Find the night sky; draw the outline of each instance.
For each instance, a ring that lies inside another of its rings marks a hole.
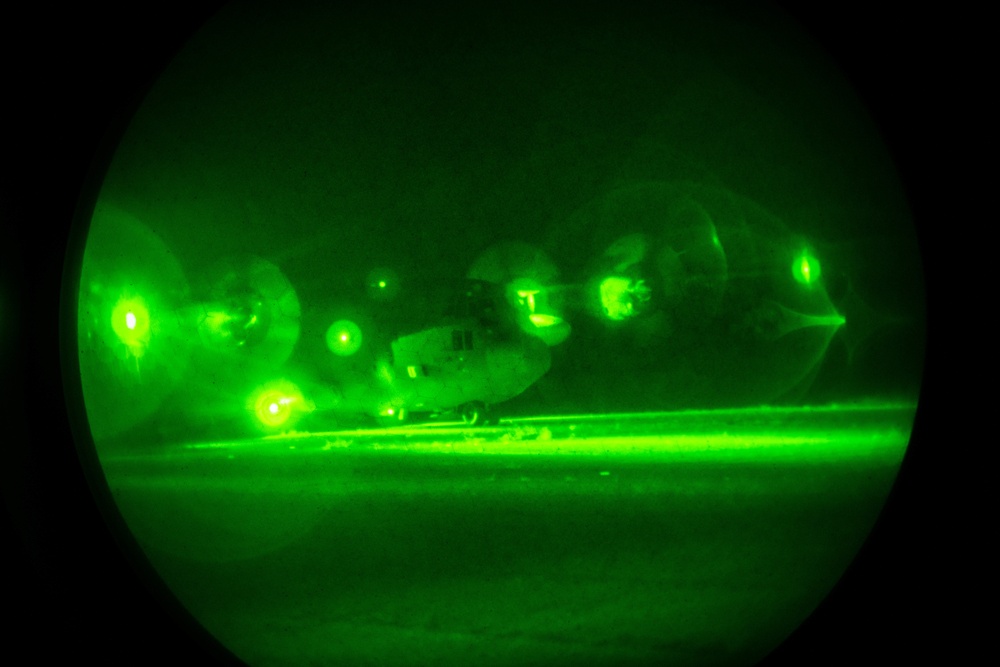
[[[153,86],[120,141],[98,200],[151,229],[176,260],[197,300],[219,262],[252,254],[281,267],[302,305],[302,335],[291,364],[326,369],[329,355],[318,342],[329,322],[347,315],[397,331],[411,322],[431,321],[477,258],[497,242],[529,243],[549,257],[560,273],[548,287],[574,332],[554,352],[551,373],[506,408],[513,413],[539,409],[589,411],[915,398],[919,387],[923,290],[915,234],[891,161],[852,86],[792,21],[769,11],[584,5],[419,8],[408,3],[375,8],[304,8],[295,3],[247,3],[224,9],[190,40]],[[607,247],[628,234],[642,234],[648,247],[628,270],[654,289],[645,311],[625,323],[610,322],[584,301],[611,267]],[[752,328],[772,312],[846,317],[845,327],[791,328],[769,337]],[[808,247],[822,265],[822,284],[797,293],[789,265],[798,247]],[[364,289],[368,273],[379,266],[395,271],[401,289],[392,303],[371,303]],[[703,242],[712,228],[719,237],[725,270],[706,265]],[[705,281],[718,285],[719,307],[705,307]]]

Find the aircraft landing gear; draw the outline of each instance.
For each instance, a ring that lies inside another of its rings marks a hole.
[[[380,413],[377,418],[380,426],[384,428],[401,425],[406,422],[409,416],[405,408],[400,407],[387,410]]]
[[[472,426],[478,426],[490,423],[490,417],[489,412],[485,404],[478,401],[473,401],[462,406],[461,411],[462,418],[465,424]]]

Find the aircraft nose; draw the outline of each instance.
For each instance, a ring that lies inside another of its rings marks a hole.
[[[523,363],[525,372],[531,375],[531,382],[535,381],[549,370],[551,363],[551,354],[549,346],[543,341],[536,337],[532,337],[526,340],[524,347],[524,359]]]
[[[536,381],[549,370],[551,359],[549,348],[544,342],[531,336],[516,344],[510,344],[491,350],[489,357],[491,370],[496,376],[505,376],[513,380],[512,385],[516,385],[516,391],[522,391]]]

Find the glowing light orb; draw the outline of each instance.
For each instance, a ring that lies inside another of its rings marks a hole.
[[[533,313],[529,316],[529,320],[537,327],[546,327],[555,326],[562,323],[563,319],[554,315]]]
[[[396,423],[406,421],[406,409],[402,406],[392,404],[388,404],[383,406],[378,411],[378,416],[385,422]]]
[[[636,315],[636,303],[646,303],[650,297],[650,289],[646,287],[643,280],[632,281],[631,279],[619,276],[609,276],[600,283],[599,291],[601,303],[605,314],[612,320],[620,321]]]
[[[254,415],[259,426],[267,430],[289,426],[306,413],[311,411],[313,407],[305,398],[297,386],[293,383],[282,379],[267,384],[257,389],[250,397],[247,402],[247,407]]]
[[[199,324],[199,330],[213,342],[218,343],[231,337],[231,331],[229,324],[232,319],[231,315],[221,310],[213,310],[206,313]]]
[[[395,272],[389,268],[380,267],[369,272],[366,279],[366,286],[369,297],[376,301],[383,302],[387,302],[392,300],[398,295],[400,288],[399,280]]]
[[[801,284],[806,285],[811,285],[816,283],[820,279],[821,271],[819,261],[808,252],[804,251],[794,259],[792,265],[792,273],[795,280]]]
[[[121,342],[125,344],[131,354],[136,357],[142,356],[148,346],[151,336],[150,315],[145,302],[141,297],[133,296],[122,296],[118,301],[113,309],[111,317],[111,325],[115,334]]]
[[[357,352],[364,340],[360,329],[354,322],[347,320],[339,320],[330,325],[326,333],[326,343],[331,352],[339,356],[350,356]]]

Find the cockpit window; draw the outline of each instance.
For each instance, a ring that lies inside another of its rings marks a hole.
[[[452,335],[452,349],[456,351],[471,350],[473,349],[473,332],[470,330],[453,330]]]

